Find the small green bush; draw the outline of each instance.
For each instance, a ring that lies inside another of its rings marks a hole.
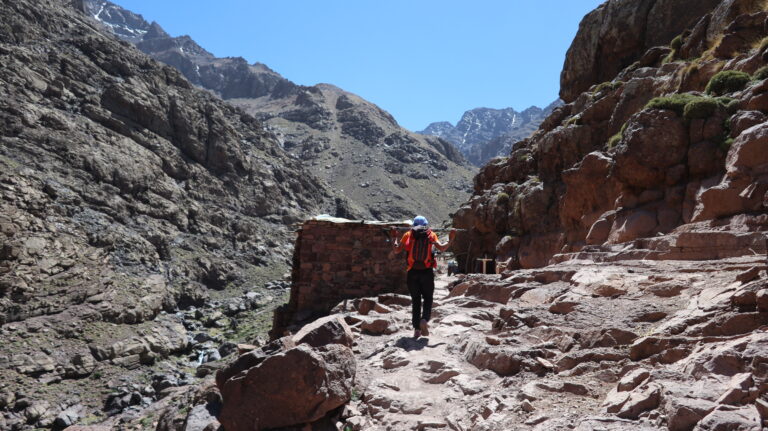
[[[682,35],[677,35],[670,43],[670,48],[675,51],[679,51],[682,47],[683,43],[683,40]]]
[[[607,147],[609,150],[615,148],[618,144],[622,137],[622,133],[619,132],[609,138],[607,142]]]
[[[581,125],[581,115],[576,115],[572,117],[571,117],[567,120],[566,120],[564,124],[566,127],[572,125]]]
[[[686,93],[674,94],[667,96],[656,97],[649,101],[645,108],[646,109],[661,109],[672,110],[682,117],[686,105],[694,100],[702,98],[702,96],[697,96]]]
[[[716,99],[719,105],[723,107],[727,114],[732,115],[739,110],[740,106],[740,101],[737,99],[726,97],[718,97]]]
[[[509,196],[508,194],[504,192],[501,192],[496,195],[496,199],[497,203],[501,204],[505,203],[509,201]]]
[[[703,119],[708,118],[716,112],[719,106],[718,101],[713,98],[699,98],[689,102],[684,106],[683,117],[689,120],[699,118]]]
[[[713,76],[707,85],[705,90],[707,94],[720,95],[742,90],[751,79],[750,75],[743,72],[731,70],[725,70],[727,71],[722,71]]]
[[[699,118],[707,118],[715,114],[719,108],[729,113],[735,112],[739,106],[739,101],[735,99],[727,97],[719,97],[715,98],[704,96],[699,96],[687,93],[675,94],[667,96],[657,97],[653,99],[646,105],[645,109],[662,109],[671,110],[688,120]]]
[[[624,81],[607,81],[597,85],[592,93],[594,95],[599,93],[602,91],[607,89],[614,90],[624,85]]]
[[[758,45],[758,52],[761,52],[768,48],[768,37],[763,37],[765,38],[761,39]]]
[[[753,77],[754,80],[758,80],[760,81],[768,78],[768,66],[764,66],[756,71]]]

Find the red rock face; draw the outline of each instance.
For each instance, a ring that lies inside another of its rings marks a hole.
[[[567,102],[571,102],[592,85],[611,80],[622,70],[641,58],[646,51],[654,46],[665,45],[716,7],[721,0],[664,0],[660,1],[646,0],[610,0],[585,16],[580,25],[579,30],[567,54],[561,77],[561,98]]]
[[[735,1],[691,4],[683,21],[694,23],[682,34],[681,46],[640,50],[642,42],[630,49],[624,38],[645,23],[637,14],[669,17],[669,11],[691,2],[641,2],[619,11],[620,1],[609,1],[585,18],[565,65],[563,87],[570,103],[556,110],[529,139],[517,143],[508,159],[498,159],[483,167],[475,179],[475,196],[454,214],[454,226],[469,230],[457,238],[456,247],[462,269],[473,272],[476,258],[491,256],[508,268],[529,268],[547,265],[555,255],[579,252],[585,247],[608,246],[681,231],[721,229],[768,230],[764,217],[767,188],[768,127],[764,126],[768,109],[768,80],[749,82],[745,88],[729,88],[724,100],[702,93],[716,72],[731,70],[754,74],[768,59],[763,50],[757,49],[768,13],[753,1]],[[608,61],[594,52],[586,53],[587,39],[605,50],[636,52],[634,66],[613,70],[619,63]],[[583,80],[568,78],[573,70],[591,70],[575,60],[590,58],[599,57],[600,80],[616,78],[613,82],[587,88],[599,78]],[[687,92],[685,103],[680,97],[649,109],[649,101],[655,97]],[[694,61],[678,60],[680,50],[700,57]],[[714,246],[710,251],[698,251],[687,256],[717,256]],[[729,57],[717,57],[726,51]]]

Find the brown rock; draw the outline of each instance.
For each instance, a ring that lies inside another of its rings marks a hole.
[[[652,383],[643,385],[630,392],[627,400],[621,406],[616,413],[618,417],[626,419],[637,419],[642,412],[654,409],[659,406],[661,395],[661,386]]]
[[[303,345],[267,358],[261,363],[219,386],[224,402],[219,421],[229,431],[266,429],[306,423],[320,419],[329,411],[350,400],[355,370],[355,361],[353,353],[348,347],[337,344],[332,344],[316,349]]]
[[[680,283],[672,282],[665,282],[661,283],[654,284],[646,288],[647,291],[657,296],[662,297],[672,297],[680,295],[681,292],[689,287]]]
[[[736,277],[736,281],[743,283],[741,284],[747,283],[756,279],[759,278],[761,273],[765,268],[761,266],[755,266],[746,271],[742,272]]]
[[[730,119],[730,125],[731,137],[735,138],[741,134],[744,131],[754,126],[764,122],[768,119],[765,114],[759,111],[739,111]]]
[[[384,318],[368,317],[370,318],[363,319],[360,325],[361,330],[369,334],[378,335],[391,334],[397,332],[398,328],[396,323],[390,319]]]
[[[680,163],[688,153],[688,134],[683,122],[674,112],[666,110],[645,110],[633,116],[628,125],[616,154],[615,175],[623,182],[631,186],[652,189],[664,185],[666,170],[671,167]]]
[[[768,289],[763,289],[758,291],[756,295],[756,301],[758,310],[762,312],[768,311]]]
[[[696,178],[708,178],[718,173],[722,172],[723,158],[723,152],[719,149],[718,145],[710,141],[702,141],[690,146],[688,153],[688,167],[690,176]]]
[[[621,243],[630,241],[639,238],[651,236],[655,231],[658,225],[657,221],[657,217],[655,213],[647,210],[635,210],[617,217],[614,223],[614,227],[609,237],[609,243]]]
[[[690,430],[704,417],[714,410],[718,406],[710,401],[700,399],[679,397],[665,397],[664,411],[667,417],[668,427],[670,431],[686,431]]]
[[[754,402],[755,398],[752,398],[749,390],[752,386],[754,382],[753,377],[751,373],[743,373],[732,376],[727,389],[717,400],[717,404],[741,405]]]
[[[306,344],[313,347],[320,347],[329,344],[339,344],[351,347],[354,341],[354,337],[350,328],[340,315],[333,315],[321,318],[301,328],[293,337],[295,344]]]
[[[620,392],[626,391],[630,391],[634,389],[648,378],[650,375],[649,371],[639,368],[628,373],[624,376],[620,380],[617,385],[617,390]]]
[[[359,305],[357,307],[358,312],[363,315],[367,315],[371,310],[373,310],[376,304],[376,301],[370,298],[363,298],[359,301]]]
[[[755,406],[749,406],[734,410],[716,409],[703,418],[698,424],[695,430],[699,431],[728,431],[732,430],[747,431],[758,431],[763,429],[761,418]]]

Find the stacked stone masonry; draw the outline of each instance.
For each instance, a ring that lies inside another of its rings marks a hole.
[[[294,250],[291,293],[289,303],[276,310],[273,329],[271,334],[273,338],[282,336],[285,331],[296,325],[329,313],[334,306],[347,299],[378,295],[384,293],[408,293],[405,282],[406,268],[404,254],[392,255],[392,244],[387,231],[394,227],[406,227],[407,223],[362,222],[335,218],[315,218],[305,222],[298,231]]]

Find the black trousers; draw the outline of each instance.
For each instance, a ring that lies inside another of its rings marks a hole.
[[[414,329],[419,329],[419,324],[421,319],[428,321],[430,320],[433,299],[434,287],[434,274],[432,269],[417,270],[413,269],[407,272],[407,285],[412,301],[412,323]],[[423,299],[423,311],[422,308],[422,297]]]

